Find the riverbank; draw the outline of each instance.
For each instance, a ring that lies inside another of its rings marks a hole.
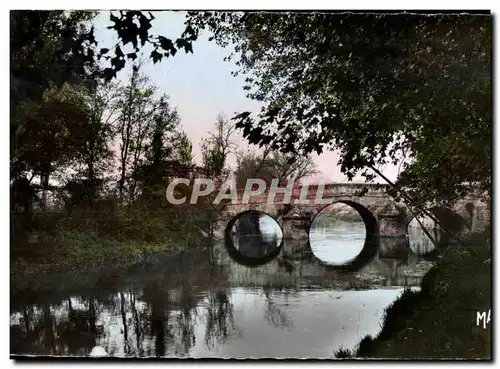
[[[16,279],[36,278],[40,276],[44,277],[48,274],[64,273],[75,270],[82,272],[98,267],[109,266],[127,266],[144,262],[157,255],[179,253],[194,247],[202,242],[202,236],[193,232],[189,234],[171,233],[161,239],[148,241],[139,239],[107,236],[100,235],[96,232],[86,231],[64,230],[51,235],[44,232],[33,232],[26,236],[24,244],[11,247],[11,253],[10,274],[11,280]]]
[[[386,309],[382,331],[374,338],[367,336],[361,341],[355,351],[341,350],[335,354],[337,358],[355,357],[360,358],[427,359],[491,359],[491,324],[487,324],[486,329],[481,325],[477,327],[477,313],[486,311],[486,315],[491,307],[491,263],[484,262],[491,257],[491,232],[489,231],[469,236],[465,242],[478,256],[471,255],[470,251],[457,244],[451,244],[442,254],[441,258],[422,280],[420,291],[416,292],[408,289],[392,304]]]
[[[12,217],[11,222],[11,278],[61,272],[76,269],[83,271],[97,266],[114,265],[127,265],[139,262],[149,255],[186,249],[201,243],[203,238],[196,225],[203,221],[201,212],[195,214],[170,211],[156,212],[145,209],[133,209],[129,211],[121,211],[115,210],[107,212],[75,208],[70,211],[37,212],[28,217]]]
[[[154,282],[162,281],[161,283],[174,282],[178,280],[187,280],[198,279],[194,283],[198,283],[208,275],[215,275],[213,270],[217,269],[209,263],[208,248],[171,248],[171,250],[139,256],[135,258],[115,263],[66,269],[51,272],[47,271],[29,275],[21,275],[11,276],[10,285],[10,305],[13,310],[20,309],[24,304],[28,303],[37,305],[58,304],[63,296],[82,296],[86,294],[93,296],[99,296],[130,288],[139,284],[148,284]]]
[[[38,233],[29,234],[28,241],[24,249],[16,248],[16,257],[11,260],[11,277],[36,275],[53,272],[62,272],[76,268],[82,271],[96,266],[129,264],[141,259],[147,255],[180,249],[172,239],[162,243],[137,240],[131,240],[127,241],[103,237],[91,232],[66,231],[56,237]]]
[[[66,238],[64,247],[53,247],[47,250],[44,257],[26,259],[18,258],[11,261],[10,276],[10,284],[11,296],[33,291],[48,291],[93,289],[101,280],[107,288],[120,280],[134,268],[149,268],[157,266],[163,266],[167,263],[175,263],[185,257],[189,257],[209,263],[210,257],[208,247],[193,246],[187,246],[180,242],[156,243],[141,242],[132,240],[127,242],[86,235],[80,235],[79,242]],[[84,244],[84,240],[93,242]]]

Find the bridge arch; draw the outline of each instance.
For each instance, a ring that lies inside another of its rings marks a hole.
[[[321,215],[323,211],[334,204],[338,204],[339,203],[348,205],[357,211],[364,223],[365,227],[365,240],[361,252],[353,259],[345,264],[337,265],[333,265],[325,262],[315,256],[316,259],[323,267],[334,270],[353,271],[358,270],[372,260],[376,256],[379,249],[380,241],[380,235],[379,224],[376,216],[366,207],[358,202],[348,199],[341,199],[321,207],[314,215],[310,223],[308,231],[308,246],[309,250],[313,255],[310,234],[316,218]]]
[[[283,236],[283,230],[278,219],[271,215],[265,212],[252,209],[237,213],[229,222],[228,222],[224,232],[224,241],[225,247],[230,257],[239,264],[251,267],[256,267],[264,265],[276,258],[281,252],[284,243]],[[282,236],[281,237],[278,244],[268,253],[264,255],[256,257],[249,256],[237,249],[234,243],[233,236],[233,228],[235,225],[241,218],[246,216],[254,219],[263,215],[270,217],[276,224],[276,226],[280,228]]]
[[[440,223],[435,225],[441,229],[438,244],[438,248],[449,243],[450,237],[439,225],[445,228],[452,233],[459,234],[464,231],[471,229],[471,222],[454,209],[440,205],[436,205],[425,209],[434,216]],[[409,236],[410,225],[416,218],[413,213],[409,212],[405,221],[406,234]],[[418,218],[425,224],[432,220],[429,217],[424,215]]]
[[[456,233],[462,232],[464,229],[469,228],[466,219],[455,210],[445,206],[432,206],[429,210],[445,228],[451,232]]]
[[[324,191],[320,191],[320,187],[309,186],[307,191],[294,189],[291,197],[285,202],[285,196],[276,196],[273,201],[269,202],[266,194],[253,196],[245,204],[240,200],[226,204],[221,216],[215,221],[213,228],[224,238],[224,229],[231,228],[229,223],[241,213],[249,211],[259,211],[273,218],[281,227],[284,243],[280,248],[284,258],[296,261],[315,258],[311,251],[309,236],[311,226],[314,219],[323,209],[335,203],[344,203],[355,209],[361,216],[365,225],[366,235],[362,253],[352,262],[345,266],[324,266],[339,269],[354,269],[366,259],[372,257],[378,253],[379,257],[394,258],[406,255],[409,251],[408,226],[414,217],[409,206],[404,203],[399,203],[387,192],[385,187],[377,185],[361,184],[329,184],[324,187]],[[430,208],[440,221],[445,217],[451,221],[444,220],[442,224],[451,231],[459,224],[465,223],[457,221],[459,216],[470,223],[469,227],[460,226],[462,232],[483,226],[490,218],[490,208],[487,203],[480,202],[474,194],[459,200],[451,209],[443,209],[439,207]],[[368,189],[361,195],[360,190]],[[322,203],[318,204],[318,198]],[[471,208],[471,202],[475,207]]]

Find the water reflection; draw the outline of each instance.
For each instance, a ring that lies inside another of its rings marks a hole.
[[[327,358],[333,356],[333,352],[338,346],[353,347],[366,334],[376,334],[384,308],[401,293],[401,289],[393,290],[350,291],[274,289],[270,287],[256,288],[233,288],[196,295],[196,305],[184,304],[178,305],[178,301],[159,298],[154,302],[145,295],[140,299],[140,292],[126,292],[114,294],[107,302],[98,298],[92,299],[91,303],[96,309],[86,316],[87,322],[94,321],[96,326],[92,329],[90,324],[72,324],[71,311],[68,304],[39,307],[32,306],[25,316],[18,311],[11,315],[11,347],[12,353],[58,355],[88,355],[94,345],[102,346],[110,355],[118,357],[214,357],[237,358],[260,357],[310,357]],[[74,305],[83,300],[71,296],[70,300]],[[33,322],[33,327],[26,329],[26,318]],[[165,296],[174,295],[173,291],[166,291]],[[88,310],[79,310],[88,314]]]
[[[385,309],[402,291],[402,285],[416,286],[430,266],[409,250],[404,258],[376,258],[361,270],[351,274],[343,274],[320,268],[313,261],[298,260],[292,273],[281,270],[277,261],[255,268],[248,268],[234,262],[215,266],[209,264],[207,255],[187,256],[182,259],[140,266],[118,271],[105,267],[95,275],[89,274],[73,280],[67,280],[62,288],[58,282],[46,290],[13,293],[11,297],[11,354],[20,354],[88,356],[94,346],[102,346],[110,355],[120,357],[200,357],[247,358],[251,357],[314,358],[331,358],[338,347],[353,348],[365,334],[377,334]]]
[[[340,203],[336,203],[324,208],[314,219],[309,234],[309,238],[312,252],[317,258],[326,263],[332,265],[342,265],[348,263],[356,258],[361,252],[364,246],[366,235],[366,231],[364,221],[356,210],[347,204]]]
[[[242,213],[233,224],[231,230],[231,237],[234,247],[238,252],[246,257],[253,258],[263,258],[273,253],[281,244],[283,237],[281,228],[277,222],[267,214],[255,211]]]
[[[414,252],[418,255],[426,255],[436,250],[436,244],[438,246],[442,239],[442,230],[437,223],[428,217],[420,217],[412,219],[408,226],[408,236],[409,246],[413,252]]]

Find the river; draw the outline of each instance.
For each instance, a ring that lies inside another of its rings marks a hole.
[[[94,346],[102,346],[109,355],[123,357],[316,358],[331,358],[340,347],[353,349],[366,334],[375,335],[380,330],[385,308],[395,300],[406,285],[417,286],[428,265],[410,250],[404,260],[376,260],[356,274],[355,278],[364,280],[364,287],[355,289],[340,287],[331,281],[338,277],[305,278],[298,274],[283,274],[278,283],[270,275],[256,278],[272,270],[249,269],[242,266],[224,267],[208,265],[206,255],[202,253],[195,256],[188,254],[158,262],[121,269],[102,268],[77,280],[74,276],[61,276],[53,283],[11,292],[11,354],[58,355],[88,356]],[[315,252],[324,257],[328,255],[327,245],[333,246],[337,237],[337,247],[330,250],[330,255],[349,259],[362,241],[359,236],[360,228],[355,225],[332,231],[318,231],[311,239],[311,244],[321,245]]]

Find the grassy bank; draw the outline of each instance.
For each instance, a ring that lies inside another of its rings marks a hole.
[[[382,330],[376,338],[366,336],[358,346],[356,352],[341,350],[335,354],[337,358],[357,357],[362,358],[401,358],[409,359],[446,358],[487,359],[491,358],[491,323],[485,328],[476,326],[477,312],[488,311],[491,306],[491,264],[483,262],[490,257],[491,239],[490,231],[470,236],[465,242],[479,255],[479,259],[462,247],[455,244],[451,245],[442,253],[442,257],[423,279],[420,291],[405,290],[398,300],[386,309]]]
[[[56,236],[39,233],[33,233],[29,235],[30,240],[25,247],[30,249],[24,253],[18,251],[19,256],[13,258],[11,265],[11,275],[35,274],[43,272],[63,270],[75,267],[83,269],[99,265],[122,263],[133,261],[144,255],[167,251],[179,248],[179,243],[173,240],[165,242],[149,242],[138,240],[123,240],[103,237],[91,232],[80,232],[67,230]]]
[[[164,214],[155,214],[143,212],[125,213],[112,212],[107,214],[82,211],[74,211],[70,214],[62,212],[39,213],[28,219],[13,219],[11,231],[11,275],[20,276],[45,272],[62,271],[74,268],[81,270],[95,266],[133,263],[146,255],[175,250],[181,250],[198,245],[203,242],[197,226],[203,227],[203,214],[174,213]]]

